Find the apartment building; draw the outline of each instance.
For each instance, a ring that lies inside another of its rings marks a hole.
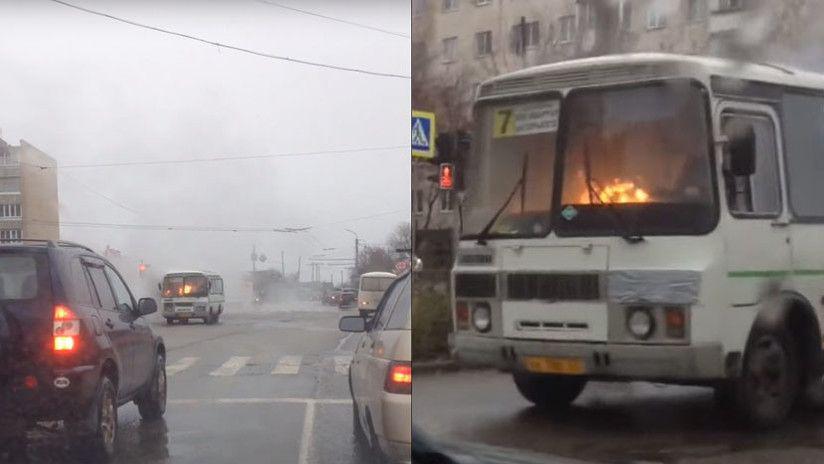
[[[46,239],[55,240],[59,239],[59,219],[56,169],[56,163],[52,158],[24,140],[17,146],[13,146],[0,139],[0,241],[13,241],[21,239]]]

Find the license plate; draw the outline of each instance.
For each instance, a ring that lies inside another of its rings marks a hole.
[[[575,375],[582,375],[585,371],[585,367],[582,359],[572,358],[538,357],[524,357],[522,361],[524,366],[528,371],[536,373]]]
[[[192,312],[192,308],[190,307],[177,307],[176,310],[176,312],[181,313],[187,313]]]

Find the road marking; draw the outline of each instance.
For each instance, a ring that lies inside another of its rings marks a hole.
[[[233,376],[242,368],[247,364],[251,357],[239,356],[232,357],[217,369],[210,373],[211,376]]]
[[[352,360],[352,355],[348,356],[334,356],[335,370],[337,374],[346,374],[350,365]]]
[[[176,374],[192,366],[199,358],[195,357],[185,357],[180,359],[174,363],[166,366],[166,375],[171,376]]]
[[[350,333],[340,339],[340,341],[334,351],[338,352],[342,351],[342,348],[345,343],[351,338],[354,333]]]
[[[352,403],[351,399],[330,398],[326,399],[285,397],[283,398],[215,398],[193,399],[169,399],[166,403],[176,405],[222,404],[300,404],[309,403],[339,405],[348,405]]]
[[[301,445],[299,453],[299,464],[307,464],[308,462],[309,447],[312,440],[312,434],[314,429],[315,407],[315,401],[310,401],[306,403],[305,411],[305,415],[301,440]]]
[[[289,355],[280,358],[275,368],[272,372],[273,375],[282,374],[297,374],[299,370],[301,364],[302,356],[296,355],[287,356]]]

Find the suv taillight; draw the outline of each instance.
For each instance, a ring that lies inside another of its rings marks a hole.
[[[53,324],[53,350],[57,353],[71,353],[76,351],[80,333],[80,322],[77,316],[72,310],[65,306],[61,305],[57,305],[54,309]]]
[[[402,362],[394,362],[390,363],[385,382],[385,391],[389,393],[402,394],[411,394],[412,384],[412,368],[410,363]]]

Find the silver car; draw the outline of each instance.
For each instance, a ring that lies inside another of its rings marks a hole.
[[[412,377],[411,354],[411,280],[409,273],[394,282],[386,291],[373,318],[368,320],[359,316],[350,316],[342,318],[339,326],[341,330],[349,332],[363,332],[353,357],[349,372],[349,380],[353,403],[353,425],[357,441],[382,461],[411,463],[411,399]]]

